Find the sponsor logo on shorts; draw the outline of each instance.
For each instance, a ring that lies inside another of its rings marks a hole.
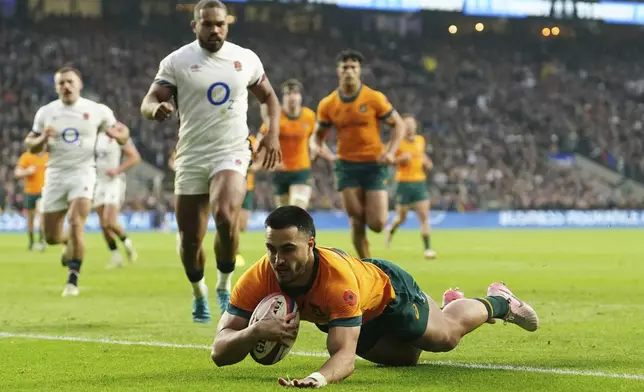
[[[418,320],[420,316],[419,314],[419,310],[416,304],[411,305],[413,306],[414,311],[416,319]]]

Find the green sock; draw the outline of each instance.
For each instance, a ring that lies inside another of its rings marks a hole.
[[[504,318],[509,311],[509,305],[508,300],[500,296],[490,296],[483,298],[473,298],[476,300],[484,304],[488,313],[488,319],[497,318]]]
[[[430,239],[429,235],[422,235],[423,242],[424,246],[425,251],[426,250],[430,249]]]

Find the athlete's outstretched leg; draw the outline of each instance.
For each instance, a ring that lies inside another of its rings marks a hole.
[[[486,298],[460,299],[452,301],[441,311],[436,304],[430,297],[426,295],[430,308],[430,318],[424,336],[413,344],[426,351],[438,352],[449,351],[455,348],[464,336],[492,319],[502,319],[508,322],[513,323],[526,330],[532,332],[538,329],[539,322],[537,314],[530,305],[519,300],[503,283],[497,282],[489,286]]]
[[[208,194],[200,194],[196,195],[176,195],[175,206],[176,216],[180,239],[180,254],[186,275],[192,286],[194,299],[193,304],[193,321],[198,322],[207,322],[211,320],[211,316],[207,298],[208,292],[204,277],[205,255],[202,244],[207,228],[209,206],[208,199]]]
[[[234,170],[221,170],[212,177],[210,184],[210,204],[216,227],[215,251],[218,273],[218,280],[216,288],[221,314],[225,312],[228,306],[232,282],[232,275],[234,271],[239,239],[239,216],[247,185],[245,176]]]

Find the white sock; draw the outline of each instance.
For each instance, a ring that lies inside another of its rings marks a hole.
[[[218,279],[216,289],[219,290],[225,290],[228,292],[232,291],[231,290],[232,284],[232,277],[233,273],[222,273],[222,272],[218,270],[217,273]]]
[[[197,282],[191,283],[193,290],[193,294],[195,298],[200,298],[208,295],[208,289],[206,284],[205,283],[205,278],[202,278],[201,280]]]
[[[131,242],[130,238],[125,238],[127,239],[123,242],[125,247],[129,250],[132,248],[132,240]]]

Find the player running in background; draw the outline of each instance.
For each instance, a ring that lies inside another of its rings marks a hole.
[[[68,278],[62,296],[75,296],[79,294],[78,279],[85,253],[84,238],[84,225],[91,208],[96,179],[96,166],[95,145],[99,132],[104,132],[120,144],[124,144],[129,138],[129,129],[115,119],[113,112],[106,106],[80,96],[83,85],[80,72],[76,68],[66,67],[58,70],[55,74],[55,82],[58,99],[40,108],[36,114],[32,130],[26,138],[25,143],[27,148],[39,148],[47,142],[50,154],[45,173],[45,183],[42,191],[41,210],[44,222],[44,231],[46,242],[51,245],[65,243],[68,236],[63,230],[66,216],[69,224],[69,239],[66,251],[66,264],[68,268]]]
[[[339,158],[335,162],[338,189],[341,193],[341,199],[350,221],[353,244],[359,256],[363,258],[370,255],[365,225],[375,232],[382,232],[388,220],[388,194],[387,189],[388,165],[395,163],[395,154],[405,131],[405,123],[383,94],[363,84],[360,79],[363,57],[359,52],[352,50],[343,50],[337,57],[337,73],[339,80],[339,87],[319,103],[317,114],[316,140],[318,149],[322,150],[331,127],[335,127],[337,134],[337,153]],[[380,127],[383,121],[392,127],[392,134],[386,150],[381,140]]]
[[[216,226],[215,252],[218,274],[216,290],[221,312],[227,309],[239,238],[239,215],[246,190],[246,175],[251,159],[251,151],[248,139],[247,113],[249,88],[260,102],[268,105],[269,133],[258,143],[258,153],[264,152],[262,164],[268,170],[281,161],[278,136],[280,109],[279,100],[265,75],[262,63],[254,52],[227,41],[228,25],[228,13],[225,5],[217,0],[202,0],[194,7],[194,17],[191,25],[196,37],[195,41],[176,50],[162,60],[157,75],[141,105],[141,113],[145,118],[163,121],[170,117],[175,108],[169,101],[174,96],[180,118],[180,127],[175,160],[175,210],[181,241],[181,257],[187,277],[193,288],[193,320],[198,323],[212,320],[207,297],[208,292],[204,277],[205,255],[201,244],[207,229],[209,213],[213,214]]]
[[[244,273],[235,285],[228,310],[220,321],[211,354],[213,361],[219,366],[231,365],[242,361],[259,340],[280,341],[295,338],[294,329],[299,326],[288,322],[297,315],[293,313],[276,318],[271,311],[249,328],[249,319],[258,304],[268,295],[275,292],[282,292],[294,298],[300,310],[300,319],[314,323],[319,329],[328,334],[327,347],[330,357],[319,370],[302,379],[291,380],[279,379],[280,385],[302,387],[322,387],[327,383],[340,381],[351,375],[355,365],[356,355],[375,363],[392,366],[409,366],[418,364],[421,351],[442,352],[453,350],[463,337],[490,320],[503,319],[528,331],[536,331],[539,325],[538,316],[531,306],[520,300],[502,283],[494,283],[489,286],[485,297],[452,301],[442,310],[417,284],[411,275],[393,263],[379,259],[357,259],[336,248],[321,247],[316,242],[316,232],[312,218],[306,211],[295,206],[276,208],[265,220],[265,233],[267,254]]]
[[[40,152],[28,151],[23,153],[20,157],[14,171],[14,177],[17,179],[24,179],[24,207],[27,212],[27,228],[29,241],[29,245],[28,249],[31,251],[35,249],[40,251],[44,251],[45,245],[43,235],[43,221],[39,215],[39,207],[42,189],[44,185],[46,165],[49,157],[49,154],[44,147]],[[39,219],[39,236],[38,243],[34,245],[34,223],[37,216]]]
[[[94,195],[94,207],[99,217],[103,235],[112,254],[108,268],[123,267],[123,259],[117,248],[115,239],[119,238],[123,243],[130,263],[136,261],[137,255],[131,240],[121,225],[117,221],[119,211],[125,195],[126,187],[125,171],[141,162],[140,154],[130,138],[124,145],[120,145],[112,139],[103,134],[99,134],[96,145],[97,165],[97,182]],[[121,162],[122,155],[126,158]]]
[[[397,183],[396,216],[391,226],[386,229],[386,246],[389,247],[394,234],[398,228],[406,219],[408,210],[412,209],[416,214],[419,220],[424,248],[424,257],[428,259],[436,258],[436,254],[430,247],[430,227],[429,218],[430,204],[426,181],[426,171],[432,169],[432,163],[425,150],[426,144],[424,136],[417,134],[418,125],[414,115],[406,114],[402,116],[406,126],[406,136],[401,142],[396,157],[396,179]]]
[[[306,107],[302,107],[302,85],[298,80],[290,79],[282,84],[282,109],[281,113],[279,138],[283,159],[282,164],[275,168],[273,175],[273,187],[276,206],[295,205],[307,209],[312,191],[311,160],[309,154],[309,141],[315,126],[315,112]],[[264,123],[261,128],[259,138],[268,131]]]

